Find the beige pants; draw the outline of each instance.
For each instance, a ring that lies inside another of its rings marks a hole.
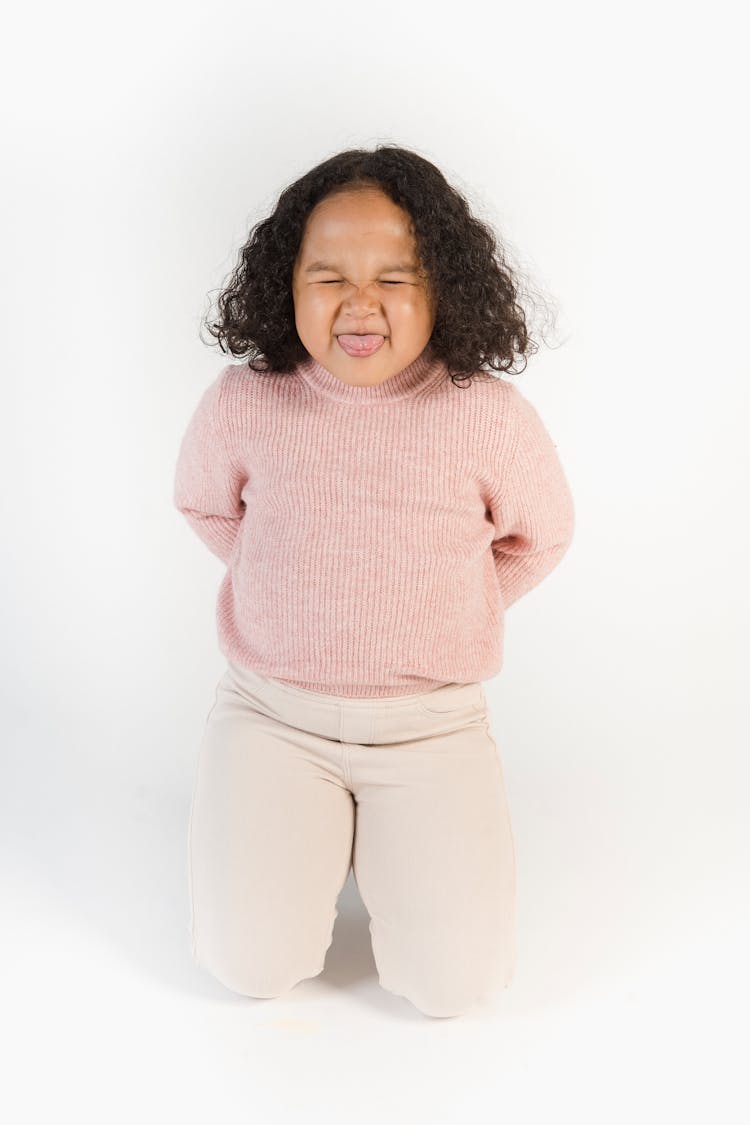
[[[516,854],[500,757],[490,729],[482,683],[453,684],[410,696],[356,699],[305,691],[230,663],[220,682],[203,732],[188,831],[192,954],[194,961],[232,991],[253,997],[272,998],[321,973],[333,933],[337,899],[352,867],[359,892],[369,914],[372,948],[381,987],[408,1000],[427,1016],[453,1016],[511,982],[516,961]]]

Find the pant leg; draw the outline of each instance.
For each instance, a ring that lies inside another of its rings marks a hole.
[[[516,856],[502,767],[484,704],[478,715],[475,707],[441,715],[424,712],[421,731],[415,728],[413,713],[405,714],[402,736],[391,730],[387,746],[348,747],[357,813],[353,863],[357,885],[371,918],[372,947],[382,987],[408,999],[427,1016],[454,1016],[510,983],[516,963]]]
[[[226,673],[217,687],[216,701],[206,721],[200,751],[188,832],[192,950],[194,960],[228,988],[245,995],[267,998],[289,991],[299,981],[322,973],[337,914],[336,901],[350,870],[354,823],[353,799],[333,761],[325,760],[319,736],[291,726],[263,709],[263,686],[247,690]]]

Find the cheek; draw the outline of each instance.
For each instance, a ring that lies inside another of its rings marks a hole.
[[[391,311],[394,317],[402,317],[412,323],[428,322],[431,317],[429,303],[423,294],[413,292],[403,296],[400,300],[394,303]]]
[[[296,302],[295,309],[298,318],[310,321],[317,321],[328,318],[335,312],[335,302],[331,300],[330,294],[320,293],[307,293]]]
[[[384,297],[383,302],[384,306],[396,312],[402,309],[410,313],[410,314],[421,305],[422,301],[418,293],[414,291],[411,287],[404,287],[403,289],[393,290]]]

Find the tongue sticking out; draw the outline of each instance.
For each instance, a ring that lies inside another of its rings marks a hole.
[[[338,337],[339,345],[350,355],[369,355],[375,352],[384,342],[385,337],[379,334],[369,334],[365,335],[349,334],[343,334]]]

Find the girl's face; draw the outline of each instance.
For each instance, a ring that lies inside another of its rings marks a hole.
[[[429,341],[436,318],[431,287],[418,259],[407,213],[377,189],[339,193],[320,201],[309,215],[293,273],[293,294],[296,329],[304,346],[313,358],[344,382],[353,385],[377,385],[404,368],[420,355]]]

